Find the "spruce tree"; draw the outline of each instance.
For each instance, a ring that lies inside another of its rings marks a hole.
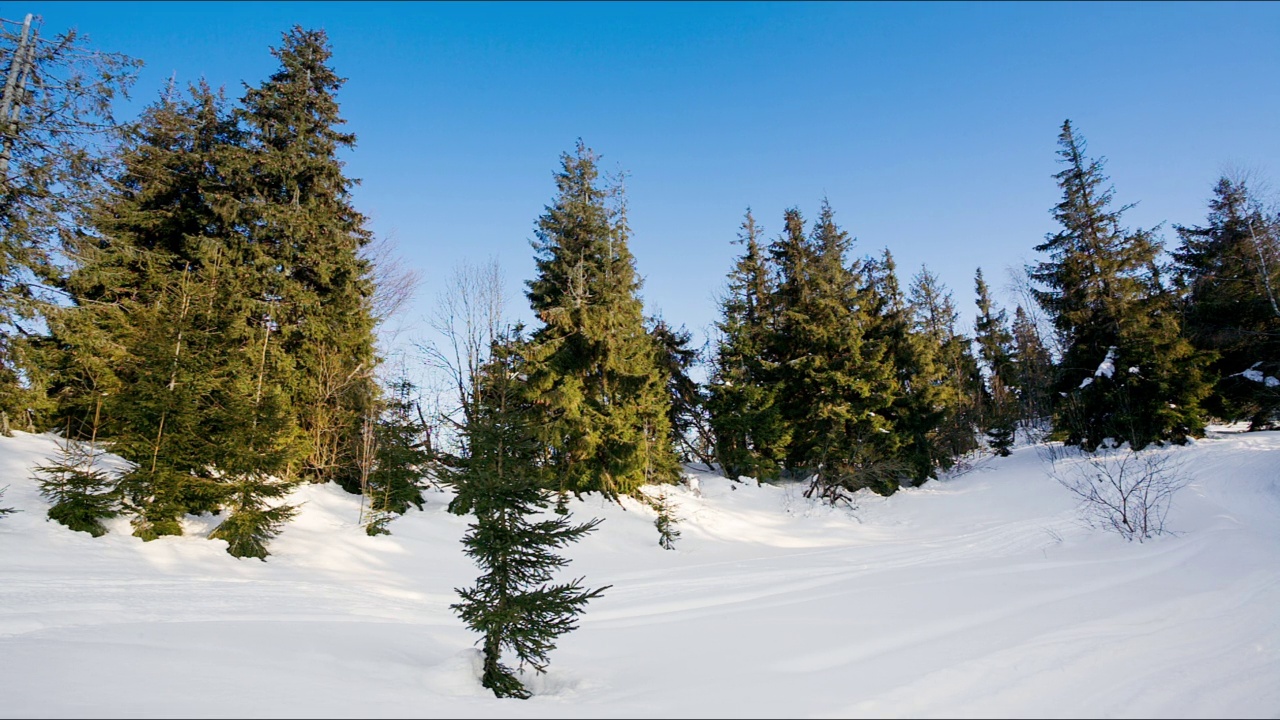
[[[672,446],[678,448],[682,461],[711,463],[713,451],[709,446],[706,400],[703,388],[691,377],[690,372],[699,360],[700,351],[690,346],[693,334],[684,327],[673,328],[660,317],[651,319],[648,331],[654,342],[658,353],[657,361],[668,379],[667,390],[670,401],[668,417]]]
[[[47,517],[74,531],[86,532],[95,537],[99,537],[108,531],[101,521],[119,515],[119,499],[114,478],[98,465],[102,452],[93,441],[83,444],[71,438],[68,431],[56,459],[48,464],[38,466],[34,469],[41,488],[41,495],[52,503],[47,513]]]
[[[378,395],[372,372],[376,365],[371,267],[359,252],[372,239],[364,217],[351,205],[351,189],[356,182],[346,177],[337,153],[355,146],[355,135],[344,132],[335,95],[344,82],[329,65],[331,53],[325,31],[294,28],[284,34],[281,46],[271,50],[281,66],[265,83],[247,90],[238,117],[248,132],[248,149],[237,159],[234,182],[245,191],[242,219],[254,247],[259,270],[256,286],[247,289],[264,307],[273,336],[264,341],[281,347],[289,361],[288,373],[280,378],[308,446],[301,474],[313,482],[335,481],[351,492],[359,492],[359,470],[356,458],[362,420]]]
[[[0,110],[0,412],[17,419],[38,408],[42,415],[47,405],[41,363],[45,351],[40,324],[44,309],[60,300],[49,291],[61,281],[61,238],[82,226],[88,200],[99,190],[112,164],[110,151],[125,127],[113,115],[114,99],[127,95],[142,63],[123,54],[100,51],[78,32],[43,35],[40,17],[28,15],[24,20],[0,18],[0,64],[7,101]],[[34,430],[28,416],[26,426]]]
[[[1245,182],[1224,177],[1217,182],[1205,227],[1175,226],[1183,244],[1174,254],[1183,295],[1182,310],[1186,335],[1198,349],[1215,355],[1208,372],[1217,381],[1205,407],[1215,415],[1229,421],[1248,420],[1252,429],[1261,429],[1278,420],[1280,405],[1280,361],[1280,218],[1269,217]]]
[[[87,404],[105,396],[103,430],[115,451],[134,465],[118,482],[124,506],[133,514],[135,534],[145,539],[182,533],[181,518],[188,513],[230,511],[213,536],[228,540],[232,555],[266,557],[265,544],[290,512],[269,505],[288,491],[288,479],[281,479],[301,445],[276,378],[281,354],[265,342],[272,328],[263,325],[260,301],[249,291],[261,269],[239,221],[240,201],[228,168],[242,138],[218,96],[202,85],[192,88],[190,99],[178,99],[172,89],[144,113],[136,134],[121,152],[121,173],[92,207],[93,234],[79,237],[72,246],[78,263],[64,285],[76,304],[50,316],[52,342],[63,356],[56,393],[68,422],[78,420]],[[113,364],[104,369],[100,349]]]
[[[1015,313],[1011,328],[1013,340],[1012,359],[1012,384],[1016,387],[1018,395],[1018,418],[1028,427],[1040,428],[1050,416],[1052,407],[1051,397],[1055,371],[1051,356],[1042,339],[1038,327],[1022,306],[1015,307]]]
[[[885,464],[893,451],[887,442],[891,421],[885,412],[890,402],[891,371],[883,364],[885,346],[867,342],[872,323],[865,309],[874,302],[862,278],[862,268],[846,263],[853,239],[835,223],[833,209],[826,201],[807,238],[798,209],[786,211],[782,236],[769,247],[778,275],[773,303],[778,314],[766,356],[774,365],[781,414],[790,436],[785,463],[790,473],[812,477],[809,494],[817,493],[829,500],[839,499],[844,492],[868,486],[879,492],[891,492],[897,483],[885,484]]]
[[[363,477],[362,490],[372,520],[365,526],[369,535],[390,533],[385,526],[394,516],[404,514],[412,506],[421,510],[425,501],[423,496],[424,480],[432,456],[427,439],[428,429],[422,420],[417,403],[413,396],[417,387],[403,375],[391,382],[382,400],[380,417],[369,424],[370,447],[367,451],[371,461]]]
[[[1050,257],[1036,266],[1031,277],[1043,286],[1035,294],[1065,341],[1056,390],[1062,398],[1055,413],[1055,428],[1066,442],[1091,450],[1108,437],[1138,449],[1154,441],[1182,442],[1202,433],[1203,421],[1199,403],[1208,390],[1200,371],[1204,361],[1181,335],[1177,314],[1163,285],[1156,261],[1161,245],[1150,230],[1127,231],[1119,223],[1126,206],[1111,210],[1113,190],[1107,186],[1102,161],[1086,158],[1084,142],[1067,121],[1059,137],[1059,157],[1065,168],[1055,175],[1064,196],[1053,212],[1062,229],[1035,248]]]
[[[760,228],[748,209],[738,240],[745,247],[729,276],[727,289],[720,303],[721,318],[715,323],[719,332],[708,387],[707,405],[714,439],[716,457],[724,474],[733,480],[743,475],[759,479],[777,477],[782,468],[785,449],[790,439],[782,420],[778,401],[779,385],[774,381],[777,365],[764,357],[774,328],[773,290],[769,262],[760,245]]]
[[[980,267],[975,275],[975,289],[978,314],[975,323],[975,339],[979,348],[979,355],[986,369],[987,398],[983,424],[989,447],[1000,456],[1008,456],[1014,441],[1018,415],[1013,350],[1014,338],[1007,325],[1007,317],[1004,310],[996,310]]]
[[[907,300],[913,316],[913,329],[921,349],[911,355],[899,358],[899,365],[906,374],[904,423],[914,428],[914,452],[917,482],[933,476],[935,470],[950,468],[956,458],[976,447],[975,430],[981,423],[981,410],[986,398],[969,338],[957,331],[958,314],[951,293],[928,268],[923,266],[913,280]]]
[[[575,154],[563,154],[561,171],[555,174],[557,195],[538,221],[535,240],[537,277],[528,283],[527,298],[542,325],[533,333],[528,351],[528,386],[542,414],[541,441],[548,447],[559,490],[576,492],[599,491],[611,497],[634,493],[643,483],[674,482],[679,476],[679,464],[671,443],[668,377],[659,363],[653,340],[646,331],[634,260],[628,246],[629,235],[621,187],[601,185],[597,168],[598,157],[579,140]]]
[[[557,637],[576,628],[576,619],[590,600],[600,596],[606,588],[584,589],[581,578],[553,585],[554,572],[569,562],[555,551],[581,539],[599,524],[599,519],[574,525],[567,514],[538,518],[552,503],[543,473],[562,470],[542,462],[542,449],[535,427],[541,417],[521,383],[523,361],[515,352],[522,344],[515,338],[499,338],[466,402],[468,409],[461,436],[462,453],[446,465],[446,480],[458,491],[448,508],[454,514],[475,516],[463,539],[465,551],[484,572],[473,587],[457,590],[462,601],[450,606],[472,630],[482,635],[483,663],[482,684],[498,697],[528,698],[530,694],[503,659],[503,652],[513,652],[521,669],[527,666],[544,673]]]

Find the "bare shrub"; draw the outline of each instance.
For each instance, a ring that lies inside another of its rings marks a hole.
[[[1091,526],[1120,534],[1125,539],[1143,541],[1168,532],[1165,523],[1175,494],[1189,482],[1183,462],[1174,457],[1169,450],[1152,448],[1136,451],[1127,448],[1101,447],[1094,453],[1080,452],[1077,457],[1071,457],[1061,446],[1044,445],[1040,457],[1049,462],[1049,474],[1078,499],[1085,521]]]

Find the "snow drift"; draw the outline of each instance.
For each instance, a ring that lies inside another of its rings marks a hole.
[[[468,520],[446,513],[447,493],[429,492],[427,506],[391,523],[392,536],[367,537],[358,523],[359,499],[331,486],[302,486],[293,497],[302,511],[271,546],[270,561],[238,560],[205,536],[218,518],[188,517],[185,536],[141,543],[123,519],[108,520],[109,534],[97,539],[50,522],[29,470],[55,452],[53,436],[21,434],[0,441],[1,504],[21,511],[0,520],[0,715],[11,717],[393,716],[442,717],[732,716],[1277,717],[1280,702],[1280,433],[1216,433],[1177,452],[1192,482],[1177,496],[1167,525],[1177,533],[1137,544],[1083,525],[1071,495],[1047,475],[1034,447],[1019,447],[1010,458],[985,458],[966,471],[885,498],[859,493],[856,508],[821,506],[801,497],[799,486],[738,483],[700,472],[696,486],[668,490],[683,532],[673,552],[658,548],[652,510],[632,500],[620,506],[592,497],[570,503],[576,519],[605,518],[600,530],[566,552],[589,587],[615,586],[589,606],[578,630],[560,640],[548,674],[526,679],[536,696],[529,700],[497,700],[479,685],[476,640],[447,607],[477,575],[458,544]]]

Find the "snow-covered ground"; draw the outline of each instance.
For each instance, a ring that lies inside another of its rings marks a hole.
[[[699,475],[700,495],[683,486],[668,491],[682,521],[676,551],[659,549],[652,511],[631,500],[621,507],[592,498],[570,504],[576,518],[605,517],[601,529],[567,551],[588,586],[613,585],[584,615],[579,629],[560,640],[548,674],[531,679],[531,700],[496,700],[478,684],[475,639],[447,607],[477,573],[458,543],[468,520],[446,513],[447,494],[432,492],[426,510],[393,521],[391,536],[368,538],[357,524],[359,499],[330,486],[304,486],[293,496],[303,510],[272,545],[270,561],[237,560],[204,536],[217,519],[190,517],[187,536],[142,543],[121,518],[98,540],[50,522],[29,470],[55,449],[50,435],[0,437],[0,486],[11,486],[0,503],[22,511],[0,520],[0,717],[60,716],[766,717],[825,716],[854,717],[1280,717],[1280,433],[1217,433],[1178,452],[1193,482],[1178,495],[1168,525],[1180,533],[1139,544],[1082,525],[1069,492],[1047,476],[1034,447],[1019,448],[1011,458],[983,460],[968,472],[885,498],[859,495],[857,509],[822,507],[802,498],[799,487],[737,484],[710,474]]]

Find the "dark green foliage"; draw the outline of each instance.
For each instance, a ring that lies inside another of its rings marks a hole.
[[[1014,441],[1018,418],[1017,375],[1014,352],[1014,335],[1008,328],[1005,310],[996,309],[979,267],[975,279],[975,289],[978,314],[975,323],[975,337],[986,374],[986,392],[981,424],[987,437],[988,446],[1000,456],[1008,456]]]
[[[777,323],[766,347],[765,358],[775,365],[782,418],[791,432],[785,461],[789,472],[811,476],[818,484],[847,486],[861,481],[864,469],[882,462],[897,449],[887,413],[895,387],[891,369],[884,364],[888,346],[875,336],[874,324],[865,309],[876,304],[874,283],[864,286],[859,268],[844,264],[853,239],[835,223],[831,206],[826,201],[807,238],[797,209],[786,212],[783,235],[768,248],[777,269],[778,279],[774,296]],[[873,489],[893,491],[878,483]]]
[[[576,628],[576,615],[605,589],[585,590],[580,579],[553,585],[553,573],[569,561],[554,552],[580,539],[599,524],[599,519],[573,526],[567,512],[547,518],[545,512],[553,499],[541,474],[558,469],[543,465],[534,426],[539,420],[517,376],[523,361],[514,352],[519,342],[499,340],[464,403],[467,407],[466,420],[461,432],[462,453],[445,464],[446,479],[458,492],[448,509],[455,514],[476,516],[463,539],[465,551],[483,571],[474,587],[457,590],[462,601],[450,606],[472,630],[481,634],[484,657],[483,685],[500,697],[526,698],[530,695],[510,668],[501,662],[504,650],[514,653],[522,670],[525,665],[544,673],[556,638]]]
[[[812,481],[806,495],[837,501],[864,487],[888,495],[904,482],[920,482],[950,465],[955,457],[975,447],[976,413],[983,390],[977,367],[966,338],[955,331],[956,314],[948,294],[927,270],[917,280],[910,305],[903,296],[889,252],[880,260],[847,260],[853,239],[835,223],[831,206],[827,203],[808,234],[798,209],[785,212],[783,234],[762,253],[754,220],[749,213],[742,238],[747,247],[730,276],[729,291],[721,302],[722,320],[707,400],[718,455],[727,476],[754,473],[757,477],[800,476]]]
[[[266,548],[267,543],[279,533],[285,523],[297,513],[296,506],[282,504],[271,506],[267,504],[269,500],[276,500],[282,497],[290,490],[290,486],[265,475],[240,476],[232,485],[230,492],[223,501],[229,513],[227,518],[209,534],[210,538],[228,541],[228,553],[239,558],[252,557],[264,560],[269,554]]]
[[[658,348],[658,362],[668,379],[667,390],[670,401],[668,420],[671,431],[671,443],[680,453],[682,459],[688,462],[700,461],[709,464],[713,461],[714,452],[704,390],[689,374],[699,358],[699,352],[690,346],[692,334],[682,326],[677,329],[671,327],[660,317],[651,320],[650,335]]]
[[[242,136],[224,110],[220,98],[203,85],[192,88],[189,100],[179,100],[171,90],[147,111],[121,154],[121,171],[92,207],[93,235],[79,235],[70,246],[79,262],[64,285],[75,305],[50,314],[50,355],[56,359],[52,382],[62,415],[72,428],[81,427],[92,403],[102,402],[102,430],[116,452],[135,466],[120,478],[121,500],[134,517],[135,534],[144,539],[182,533],[182,515],[230,509],[231,513],[219,531],[238,556],[265,556],[264,542],[286,511],[274,512],[264,504],[286,492],[288,470],[302,446],[279,382],[283,359],[263,300],[250,291],[261,267],[256,248],[246,240],[237,216],[240,206],[228,170]]]
[[[87,199],[97,190],[110,163],[105,149],[120,129],[112,113],[113,100],[126,93],[142,63],[120,54],[96,51],[74,30],[54,36],[42,36],[38,16],[24,32],[22,21],[0,20],[0,67],[13,95],[0,120],[0,410],[15,418],[26,416],[28,408],[45,408],[41,374],[31,343],[37,341],[40,310],[52,298],[46,290],[60,282],[59,237],[79,224]],[[16,56],[26,34],[27,55]]]
[[[677,527],[678,520],[668,496],[663,492],[656,497],[648,497],[647,501],[656,513],[654,524],[659,536],[659,546],[668,550],[674,550],[676,541],[682,535]]]
[[[101,521],[119,515],[119,498],[115,478],[96,465],[101,452],[89,444],[83,445],[68,437],[51,464],[37,466],[34,471],[39,479],[42,496],[51,502],[48,517],[74,531],[86,532],[95,537],[101,536],[108,531]]]
[[[773,290],[766,259],[759,244],[759,228],[748,209],[739,239],[745,248],[729,277],[728,289],[721,301],[721,318],[716,325],[720,335],[715,351],[707,394],[707,405],[717,461],[726,477],[774,478],[780,473],[789,436],[782,421],[778,401],[779,386],[771,378],[776,366],[762,357],[773,330]]]
[[[537,224],[537,277],[528,283],[528,300],[543,325],[533,333],[526,355],[529,392],[544,418],[538,427],[560,490],[576,492],[599,491],[611,497],[634,493],[643,483],[674,482],[679,476],[679,463],[671,444],[669,383],[651,337],[646,333],[633,257],[628,248],[629,231],[620,187],[603,187],[598,180],[597,157],[579,141],[575,155],[563,154],[561,171],[556,174],[557,195]]]
[[[1055,414],[1055,429],[1065,441],[1091,450],[1108,436],[1138,449],[1154,441],[1180,442],[1202,434],[1203,420],[1199,404],[1208,389],[1200,371],[1205,361],[1181,335],[1177,313],[1155,262],[1161,246],[1150,230],[1124,231],[1119,221],[1125,208],[1109,210],[1113,192],[1107,186],[1100,161],[1086,159],[1084,144],[1067,121],[1059,138],[1060,161],[1067,166],[1055,176],[1064,194],[1054,213],[1062,229],[1036,248],[1050,257],[1037,265],[1031,277],[1045,287],[1035,294],[1064,340],[1056,390],[1062,399]],[[1110,377],[1097,371],[1108,358],[1116,370]]]
[[[17,511],[13,508],[9,507],[4,507],[0,506],[0,519]],[[2,498],[7,490],[8,486],[3,487],[5,488],[0,488],[0,498]]]
[[[1011,330],[1013,339],[1012,354],[1012,382],[1017,391],[1018,400],[1017,418],[1030,427],[1039,427],[1050,416],[1052,409],[1052,390],[1055,370],[1050,353],[1043,342],[1037,326],[1020,304],[1016,308]]]
[[[900,428],[909,432],[910,442],[903,457],[914,466],[914,480],[918,483],[953,465],[955,458],[977,447],[976,432],[981,424],[982,408],[986,398],[977,362],[972,353],[970,339],[956,331],[958,316],[950,291],[924,266],[912,282],[908,304],[912,312],[915,351],[898,358],[897,363],[903,375],[903,408],[900,412]]]
[[[364,451],[373,461],[362,476],[362,489],[370,520],[365,526],[369,535],[390,534],[387,525],[391,519],[406,512],[412,506],[422,510],[424,481],[432,455],[428,440],[429,429],[423,423],[414,394],[416,387],[405,377],[401,376],[391,384],[383,399],[381,416],[366,428],[369,446]]]
[[[1267,384],[1267,377],[1280,377],[1280,223],[1280,218],[1267,215],[1245,182],[1224,177],[1216,184],[1205,227],[1176,227],[1183,244],[1174,254],[1178,270],[1178,284],[1183,290],[1182,310],[1185,332],[1196,348],[1215,355],[1208,372],[1217,382],[1205,405],[1214,415],[1230,421],[1249,420],[1252,429],[1262,429],[1280,418],[1280,386]]]
[[[315,482],[335,481],[351,492],[359,492],[358,448],[362,421],[376,400],[371,268],[358,252],[372,239],[364,217],[352,207],[350,193],[355,181],[347,178],[336,154],[354,146],[356,136],[337,130],[343,123],[335,97],[343,82],[328,64],[331,54],[325,31],[294,28],[284,34],[282,45],[272,50],[281,67],[259,87],[249,89],[237,114],[248,133],[246,147],[229,164],[234,182],[244,196],[240,214],[259,269],[246,291],[259,301],[286,359],[279,377],[307,445],[301,475]]]

